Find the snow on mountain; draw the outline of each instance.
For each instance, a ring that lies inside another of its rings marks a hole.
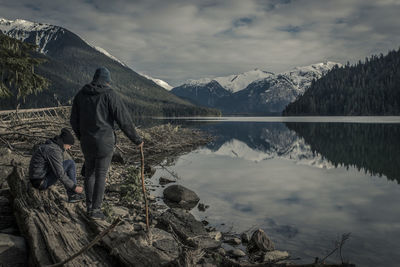
[[[160,79],[157,79],[142,73],[138,73],[148,79],[153,81],[158,85],[169,91],[173,88],[173,87],[166,82]]]
[[[98,51],[102,53],[108,57],[119,63],[124,66],[127,67],[127,65],[115,57],[113,56],[104,49],[100,47],[96,46],[91,46],[94,48]],[[90,45],[89,42],[88,44]]]
[[[47,51],[46,47],[51,40],[56,40],[59,35],[65,32],[63,28],[47,24],[37,23],[32,22],[20,19],[12,20],[8,20],[0,17],[0,29],[2,33],[19,40],[24,41],[29,38],[39,47],[38,51],[46,55]]]
[[[8,20],[0,17],[0,31],[5,34],[13,38],[23,41],[27,39],[31,42],[35,43],[39,47],[38,51],[46,55],[48,51],[47,46],[50,41],[55,41],[61,35],[59,34],[63,34],[67,31],[61,27],[48,24],[38,23],[33,22],[20,19],[12,20]],[[103,54],[126,67],[128,67],[124,63],[109,53],[104,49],[97,46],[93,46],[86,41],[87,44]]]
[[[328,61],[326,62],[313,64],[308,66],[296,67],[289,71],[284,72],[280,74],[288,78],[292,82],[296,89],[300,90],[304,94],[304,90],[310,86],[313,79],[319,79],[324,75],[336,65],[340,66],[341,68],[342,64],[334,62]]]
[[[257,80],[263,79],[273,75],[273,73],[260,70],[261,69],[255,69],[250,71],[239,74],[236,74],[222,77],[210,78],[205,78],[197,80],[189,80],[187,84],[195,86],[204,85],[209,83],[214,80],[218,82],[222,87],[229,91],[233,93],[237,92],[247,87],[251,83]]]

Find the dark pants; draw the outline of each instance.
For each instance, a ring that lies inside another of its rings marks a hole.
[[[72,160],[66,160],[64,161],[63,162],[63,166],[64,170],[69,178],[76,184],[77,183],[76,178],[76,169],[75,162]],[[53,172],[51,172],[47,174],[39,188],[39,190],[44,190],[48,188],[56,183],[58,179]],[[75,192],[69,189],[66,189],[68,196],[75,194]]]
[[[85,183],[86,203],[88,211],[95,210],[100,210],[101,206],[103,200],[106,180],[106,176],[111,162],[112,157],[112,153],[104,157],[93,157],[85,155]]]

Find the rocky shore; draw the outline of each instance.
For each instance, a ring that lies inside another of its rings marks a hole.
[[[189,211],[193,208],[206,209],[195,192],[176,183],[173,179],[163,178],[155,185],[149,182],[155,171],[154,167],[159,166],[165,168],[179,156],[209,142],[210,137],[200,132],[169,125],[158,126],[147,129],[139,129],[140,134],[144,137],[146,166],[145,173],[148,191],[150,227],[147,231],[145,209],[140,182],[139,154],[135,147],[119,132],[117,149],[109,172],[103,209],[108,218],[104,221],[93,221],[86,216],[84,203],[71,204],[66,201],[65,189],[58,184],[45,191],[39,191],[33,188],[28,181],[26,174],[33,146],[56,134],[60,126],[68,126],[67,122],[57,120],[57,124],[50,123],[51,127],[31,121],[27,132],[17,130],[26,128],[26,122],[14,123],[0,133],[2,143],[0,150],[0,266],[62,266],[56,264],[64,261],[63,266],[264,266],[353,266],[351,265],[326,265],[318,262],[308,265],[296,265],[291,261],[288,252],[275,250],[275,245],[261,228],[251,233],[222,233],[198,220]],[[77,163],[79,171],[84,161],[77,145],[70,155]],[[161,200],[153,195],[150,188],[155,186],[165,187]],[[98,239],[90,249],[84,250],[85,246]],[[83,177],[78,177],[78,183],[83,184]],[[98,238],[105,231],[104,237]]]

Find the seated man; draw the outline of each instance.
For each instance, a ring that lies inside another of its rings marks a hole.
[[[48,188],[59,180],[63,183],[67,191],[68,197],[68,202],[72,203],[83,200],[83,188],[76,185],[76,173],[75,162],[72,160],[64,160],[64,151],[69,150],[74,143],[74,138],[68,129],[63,128],[60,135],[48,140],[35,151],[31,159],[29,169],[29,177],[31,182],[34,187],[40,190],[44,190]]]

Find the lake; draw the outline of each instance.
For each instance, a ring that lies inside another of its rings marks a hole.
[[[219,231],[233,231],[238,233],[262,228],[274,242],[277,249],[290,251],[292,258],[301,258],[295,263],[312,263],[315,257],[323,258],[332,250],[342,234],[351,233],[350,237],[343,246],[342,257],[359,266],[399,266],[400,256],[400,117],[353,117],[287,118],[241,118],[229,117],[225,118],[175,119],[170,122],[200,129],[216,136],[215,140],[206,146],[179,157],[168,169],[180,177],[178,183],[194,190],[209,208],[202,212],[196,208],[191,211],[199,220],[206,220]],[[155,184],[161,176],[171,178],[171,173],[159,167],[152,179]],[[339,254],[330,256],[327,262],[340,262]],[[161,195],[162,191],[158,189],[155,194]]]

